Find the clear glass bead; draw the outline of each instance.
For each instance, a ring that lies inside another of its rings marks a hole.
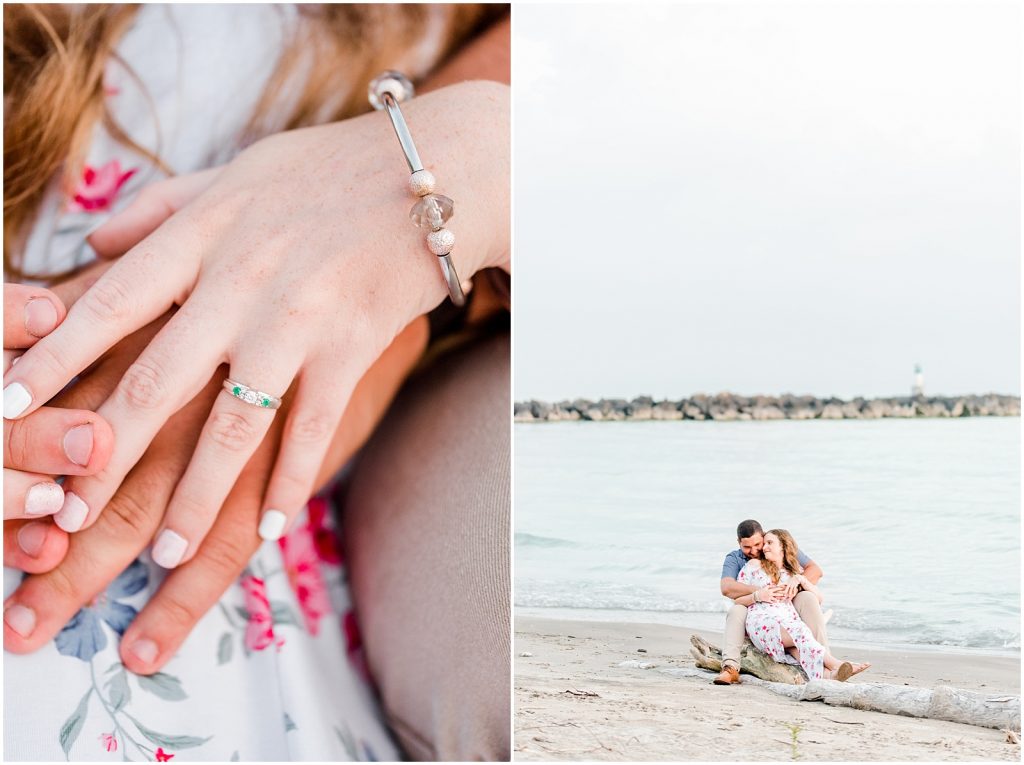
[[[420,199],[413,207],[410,212],[410,218],[415,226],[436,230],[442,227],[454,214],[454,201],[445,195],[429,194]]]
[[[368,100],[375,110],[384,109],[383,96],[384,92],[390,92],[397,102],[403,102],[414,96],[414,88],[412,82],[400,72],[393,70],[388,70],[380,74],[371,81],[368,88]]]

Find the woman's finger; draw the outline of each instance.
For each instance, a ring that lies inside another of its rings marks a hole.
[[[264,501],[264,507],[258,527],[259,537],[272,542],[285,534],[314,491],[317,477],[353,390],[354,382],[310,369],[303,374],[298,383],[294,401],[288,414],[278,456]]]
[[[4,566],[20,570],[32,574],[42,573],[51,570],[59,564],[66,554],[68,547],[68,535],[47,518],[37,520],[15,520],[5,521],[3,534],[4,544]]]
[[[156,230],[162,223],[206,190],[221,173],[222,168],[218,167],[186,175],[178,176],[152,184],[142,189],[129,206],[111,218],[86,238],[100,258],[118,257]]]
[[[55,522],[66,531],[75,532],[92,524],[127,475],[171,416],[192,399],[210,382],[210,370],[216,370],[223,357],[228,335],[218,335],[216,330],[193,322],[189,308],[190,302],[179,311],[156,335],[128,368],[110,397],[96,410],[109,424],[115,435],[115,443],[106,468],[99,475],[70,477],[65,483],[66,501]]]
[[[64,501],[64,492],[61,486],[53,480],[52,476],[4,468],[3,475],[4,519],[21,518],[36,518],[52,515],[60,511]]]
[[[41,338],[52,332],[65,317],[66,311],[62,302],[55,294],[45,288],[16,284],[4,283],[4,349],[21,349],[28,348]]]
[[[215,402],[189,465],[174,494],[154,543],[152,560],[164,568],[173,568],[188,560],[195,552],[208,532],[237,478],[262,441],[273,420],[275,411],[263,405],[245,402],[224,390]],[[273,363],[243,357],[231,362],[231,379],[277,397],[281,397],[298,371],[298,359],[290,360],[283,354],[272,354]]]
[[[113,432],[104,419],[94,412],[64,409],[47,406],[40,409],[29,416],[15,421],[4,421],[4,467],[60,475],[83,475],[94,474],[105,467],[113,448]]]
[[[29,414],[54,396],[78,374],[123,338],[164,314],[177,302],[182,302],[196,277],[198,257],[179,257],[177,253],[198,251],[195,235],[186,225],[169,225],[161,227],[115,264],[74,304],[61,324],[47,336],[37,341],[4,376],[4,419],[11,419]]]

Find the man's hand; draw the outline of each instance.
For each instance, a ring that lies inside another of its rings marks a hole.
[[[802,577],[791,577],[785,584],[781,585],[782,589],[782,600],[790,601],[795,597],[801,585],[802,581]]]

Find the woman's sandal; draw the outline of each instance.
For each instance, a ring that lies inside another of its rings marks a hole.
[[[871,663],[866,662],[853,665],[852,675],[856,675],[866,670],[871,667]]]

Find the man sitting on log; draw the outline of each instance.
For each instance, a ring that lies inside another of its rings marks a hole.
[[[791,599],[802,621],[808,625],[815,639],[827,648],[828,644],[825,622],[818,599],[811,592],[797,591],[796,583],[771,585],[760,589],[736,581],[739,573],[749,560],[759,557],[764,541],[762,526],[755,520],[744,520],[737,528],[738,549],[728,553],[723,563],[721,579],[721,594],[732,600],[753,593],[757,602],[777,602]],[[727,614],[722,655],[722,670],[713,682],[719,686],[740,683],[739,673],[741,652],[746,638],[745,627],[747,607],[734,603]],[[823,575],[821,568],[803,552],[798,551],[798,560],[803,569],[803,575],[815,585]]]

